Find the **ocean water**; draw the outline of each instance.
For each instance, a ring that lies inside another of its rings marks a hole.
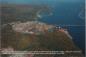
[[[76,46],[78,46],[82,51],[83,49],[83,53],[85,49],[85,19],[79,18],[82,17],[78,15],[80,14],[83,9],[84,11],[84,3],[61,3],[63,4],[59,3],[59,4],[55,4],[52,11],[53,15],[51,16],[43,16],[40,20],[40,21],[55,25],[58,25],[62,27],[66,27],[68,30],[70,34],[73,38],[72,40],[73,40]],[[83,15],[85,15],[84,12]]]

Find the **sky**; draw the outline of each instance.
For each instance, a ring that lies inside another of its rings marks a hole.
[[[74,3],[81,2],[85,2],[85,0],[0,0],[0,3],[4,2],[2,3],[7,3],[20,4],[36,4],[40,3],[38,4],[45,3],[51,3],[62,2],[66,2],[71,3],[69,2]]]

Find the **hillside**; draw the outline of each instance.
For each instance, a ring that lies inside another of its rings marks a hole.
[[[73,40],[72,42],[72,38],[71,40],[64,32],[57,31],[49,32],[47,31],[43,34],[36,35],[32,34],[23,34],[19,32],[14,32],[16,31],[12,30],[12,26],[8,24],[8,25],[1,30],[2,34],[0,35],[2,35],[1,42],[1,47],[4,48],[10,47],[9,46],[13,48],[17,51],[80,51],[80,49],[74,45]],[[79,53],[67,53],[66,55],[66,53],[63,55],[60,56],[66,56],[70,55],[69,56],[71,55],[76,56],[74,55],[81,57],[82,57],[82,53],[78,54]],[[43,56],[47,56],[49,55],[45,55]],[[56,55],[59,56],[61,55]]]

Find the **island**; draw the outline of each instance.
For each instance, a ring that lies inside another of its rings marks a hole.
[[[53,56],[59,57],[63,57],[74,56],[83,57],[83,55],[81,51],[74,43],[72,40],[72,38],[68,31],[66,30],[68,29],[63,28],[60,26],[59,25],[57,26],[50,24],[39,21],[37,21],[37,18],[39,18],[37,14],[38,14],[40,10],[43,11],[48,11],[49,9],[48,7],[44,6],[33,6],[33,7],[29,5],[16,5],[18,6],[10,5],[3,5],[1,8],[2,11],[1,18],[2,16],[1,21],[2,21],[1,26],[1,48],[0,50],[2,51],[6,50],[5,51],[10,49],[14,51],[64,51],[64,54],[55,54],[57,55],[53,54],[28,54],[30,55],[26,54],[30,57],[55,57]],[[9,55],[3,55],[3,51],[2,53],[2,57],[7,57],[5,56],[11,57],[20,56],[25,57],[25,54],[17,55],[19,54],[15,55],[17,54]],[[79,53],[75,52],[77,51],[80,51]],[[74,53],[70,51],[75,51]]]

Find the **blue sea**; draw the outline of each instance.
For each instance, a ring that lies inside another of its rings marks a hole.
[[[81,11],[84,11],[84,3],[58,3],[60,4],[55,4],[55,6],[54,6],[52,11],[53,15],[51,16],[43,16],[40,20],[40,21],[55,25],[60,25],[58,26],[65,27],[65,25],[68,30],[70,34],[73,38],[72,40],[73,40],[76,46],[78,46],[82,51],[83,49],[83,53],[85,49],[85,19],[83,18],[79,18],[83,16],[84,18],[85,16],[84,17],[85,14]],[[82,14],[80,17],[79,14],[82,13]]]

